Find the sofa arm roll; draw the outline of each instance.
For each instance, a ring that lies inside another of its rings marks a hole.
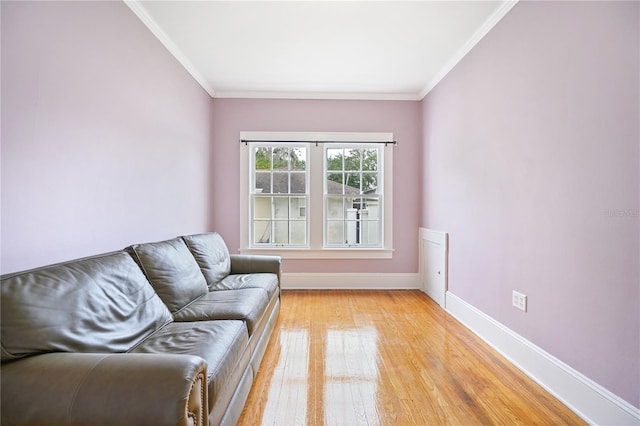
[[[258,255],[250,255],[230,254],[231,264],[231,274],[269,273],[277,274],[279,283],[281,284],[281,270],[282,260],[280,256]]]
[[[2,424],[41,425],[59,424],[72,425],[105,425],[112,424],[145,425],[207,425],[207,408],[206,363],[202,358],[192,355],[51,353],[2,364],[1,384]]]

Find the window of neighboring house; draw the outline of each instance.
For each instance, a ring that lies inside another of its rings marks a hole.
[[[391,133],[299,133],[277,132],[241,132],[241,159],[241,246],[240,251],[244,253],[271,253],[290,258],[392,258],[392,145],[383,143],[394,140]]]

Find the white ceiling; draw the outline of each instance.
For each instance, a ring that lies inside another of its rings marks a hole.
[[[384,99],[421,100],[455,65],[514,5],[514,1],[234,1],[146,1],[134,0],[125,2],[212,97],[331,99]]]

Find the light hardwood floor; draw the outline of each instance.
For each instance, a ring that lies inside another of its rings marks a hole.
[[[286,291],[282,293],[280,317],[241,417],[239,425],[432,425],[521,424],[532,425],[585,424],[582,420],[445,312],[421,291]]]

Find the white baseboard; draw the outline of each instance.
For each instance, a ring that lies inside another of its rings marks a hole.
[[[282,274],[282,289],[374,289],[378,290],[395,289],[420,289],[419,273],[285,273]]]
[[[446,310],[452,315],[516,366],[590,424],[601,425],[640,425],[640,410],[612,393],[495,320],[450,292],[446,292]]]

